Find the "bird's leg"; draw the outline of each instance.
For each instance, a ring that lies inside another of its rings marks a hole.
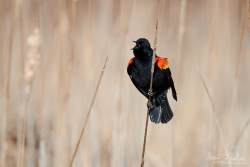
[[[152,97],[153,96],[153,92],[152,89],[149,89],[148,93],[149,97]]]
[[[147,105],[149,111],[150,110],[153,108],[154,108],[155,100],[153,97],[151,97],[149,98],[148,99]]]
[[[148,94],[149,97],[148,98],[147,106],[149,110],[153,108],[152,100],[153,94],[153,93],[152,89],[149,89]]]
[[[153,107],[153,105],[151,101],[150,100],[149,98],[147,104],[148,109],[154,108]]]

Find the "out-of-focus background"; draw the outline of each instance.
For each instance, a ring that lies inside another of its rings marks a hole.
[[[71,158],[99,78],[103,64],[108,54],[109,58],[90,118],[81,142],[74,166],[99,167],[135,167],[140,165],[141,154],[146,114],[146,99],[135,89],[126,73],[127,62],[133,55],[130,49],[134,46],[132,41],[140,37],[147,37],[153,44],[155,29],[155,21],[158,14],[159,20],[158,44],[157,49],[158,54],[169,58],[172,71],[178,95],[178,102],[175,102],[169,94],[170,103],[175,115],[171,122],[165,125],[149,123],[148,139],[145,160],[145,167],[214,167],[226,166],[235,167],[250,166],[250,34],[250,9],[249,0],[102,0],[0,0],[0,167],[22,166],[33,167],[67,167]]]

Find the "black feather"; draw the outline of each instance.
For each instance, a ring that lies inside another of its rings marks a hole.
[[[151,121],[155,123],[166,123],[173,118],[173,113],[170,107],[167,97],[166,93],[168,89],[172,89],[172,94],[174,99],[177,100],[177,96],[173,80],[171,74],[170,68],[165,68],[163,69],[158,67],[157,63],[155,63],[154,73],[153,78],[153,96],[151,100],[152,105],[148,106],[148,110]],[[131,80],[137,89],[148,99],[149,99],[148,93],[150,85],[152,59],[153,51],[148,40],[144,38],[141,38],[136,41],[136,45],[133,49],[134,57],[130,62],[127,68],[127,72],[129,75]],[[161,58],[158,55],[157,58]]]

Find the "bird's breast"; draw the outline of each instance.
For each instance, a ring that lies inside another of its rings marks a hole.
[[[135,82],[136,80],[137,85],[143,88],[145,88],[149,87],[150,82],[150,78],[151,64],[150,64],[146,62],[141,62],[135,61],[134,76]]]
[[[151,75],[151,62],[152,61],[148,62],[135,61],[134,68],[133,67],[132,77],[136,86],[139,87],[145,91],[148,91],[150,85]],[[153,90],[165,90],[169,87],[167,79],[163,72],[158,68],[155,65],[153,80]]]

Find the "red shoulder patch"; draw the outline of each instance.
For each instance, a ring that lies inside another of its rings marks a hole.
[[[158,67],[162,70],[169,68],[169,63],[168,58],[164,58],[157,56],[156,57],[156,63]]]
[[[131,58],[128,63],[128,65],[130,65],[134,62],[134,58]]]

